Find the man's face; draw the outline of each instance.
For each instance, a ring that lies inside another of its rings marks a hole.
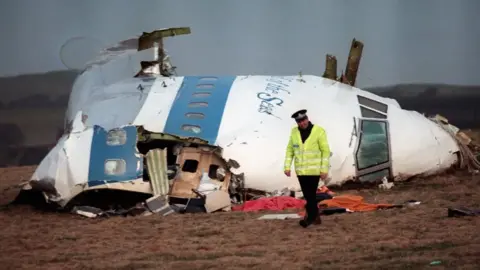
[[[302,129],[306,129],[308,126],[309,122],[308,117],[305,117],[305,118],[297,122],[299,128]]]

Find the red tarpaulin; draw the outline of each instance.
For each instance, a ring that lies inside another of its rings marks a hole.
[[[232,211],[240,211],[249,212],[263,210],[268,210],[279,211],[289,209],[300,209],[304,208],[305,202],[304,200],[298,199],[288,196],[279,196],[275,197],[267,197],[261,198],[256,200],[248,201],[241,205],[232,207]]]

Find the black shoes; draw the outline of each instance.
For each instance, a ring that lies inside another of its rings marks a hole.
[[[320,216],[316,216],[318,217],[313,221],[309,221],[308,219],[304,219],[300,221],[299,220],[299,225],[303,227],[303,228],[307,228],[309,226],[313,224],[318,225],[322,224]]]
[[[304,219],[300,221],[299,224],[301,226],[304,228],[309,227],[307,226],[311,225],[311,223]]]

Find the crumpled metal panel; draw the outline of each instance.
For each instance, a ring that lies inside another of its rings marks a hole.
[[[153,149],[148,152],[146,156],[147,163],[147,167],[150,178],[153,194],[155,196],[164,196],[168,195],[170,187],[167,172],[167,148],[163,149]]]

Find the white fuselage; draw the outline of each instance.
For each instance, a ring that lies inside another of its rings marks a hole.
[[[125,58],[92,67],[79,76],[73,88],[66,117],[66,123],[73,123],[79,112],[88,116],[84,127],[71,132],[77,134],[62,138],[50,156],[61,155],[59,149],[65,149],[67,158],[60,162],[58,158],[46,158],[38,168],[31,180],[38,180],[43,177],[57,177],[55,186],[62,186],[60,197],[69,198],[74,188],[78,191],[80,186],[88,186],[92,176],[92,161],[103,163],[103,157],[108,158],[107,148],[91,147],[95,133],[93,127],[98,126],[107,131],[114,128],[129,126],[142,126],[148,131],[188,137],[199,137],[223,148],[223,158],[236,160],[241,166],[235,171],[245,173],[246,187],[269,191],[277,190],[286,187],[298,188],[297,180],[293,177],[289,178],[283,174],[284,155],[290,132],[295,123],[289,116],[298,109],[307,109],[311,123],[322,126],[326,131],[332,153],[328,185],[340,185],[354,178],[365,181],[385,176],[400,178],[421,174],[431,174],[448,168],[456,162],[458,148],[454,139],[438,125],[417,112],[403,110],[395,100],[384,98],[347,85],[317,76],[202,76],[133,78],[139,63]],[[122,183],[138,179],[132,176],[132,179],[120,179]],[[132,170],[140,170],[139,165],[131,166]],[[58,172],[67,170],[61,179]],[[102,151],[102,158],[98,158],[97,151]]]

